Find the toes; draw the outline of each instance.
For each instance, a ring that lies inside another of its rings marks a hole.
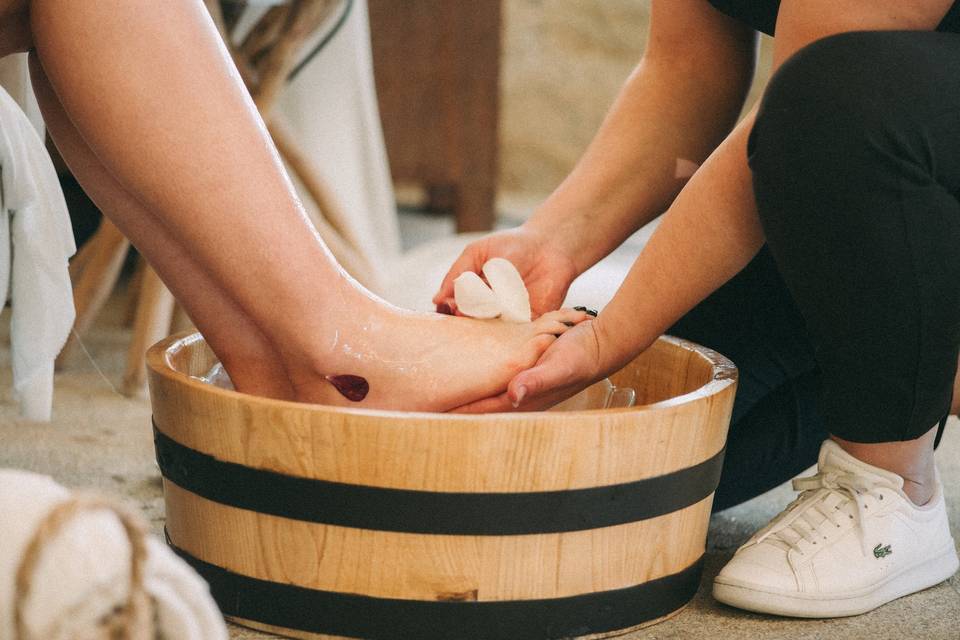
[[[543,324],[539,329],[540,334],[541,333],[549,334],[556,337],[563,335],[566,331],[575,326],[574,322],[564,322],[552,321]]]
[[[559,335],[579,323],[592,318],[589,314],[585,312],[573,309],[560,309],[560,310],[549,312],[539,317],[534,323],[538,333],[551,333]],[[557,331],[554,330],[558,325],[561,330]]]
[[[556,340],[556,336],[551,334],[542,334],[533,339],[531,343],[537,354],[535,358],[539,359],[539,356],[549,348]]]
[[[524,354],[524,361],[515,368],[516,373],[532,366],[538,361],[540,357],[557,339],[557,335],[546,332],[534,336],[527,344],[527,348]]]

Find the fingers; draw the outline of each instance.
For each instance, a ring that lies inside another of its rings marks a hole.
[[[579,309],[574,309],[564,308],[558,310],[545,313],[538,318],[538,320],[547,321],[553,321],[563,323],[569,325],[575,325],[592,318],[589,314]]]
[[[451,413],[479,414],[480,413],[494,413],[513,412],[515,409],[506,393],[496,396],[490,397],[461,406],[452,410]]]
[[[479,273],[483,265],[478,263],[479,250],[473,246],[475,243],[466,247],[457,259],[449,269],[432,301],[436,306],[445,303],[449,304],[454,298],[454,289],[453,282],[462,272],[469,271]]]
[[[551,391],[558,390],[576,384],[575,371],[559,358],[553,357],[548,352],[537,365],[520,373],[512,379],[508,386],[507,394],[514,408],[520,408],[524,403],[540,397]]]
[[[595,359],[596,349],[593,343],[591,324],[579,324],[558,338],[546,333],[536,336],[531,342],[536,352],[542,353],[533,366],[516,374],[509,383],[506,393],[477,401],[457,408],[454,412],[465,413],[523,411],[544,410],[575,394],[603,375],[603,371],[599,371]],[[565,325],[554,320],[548,320],[566,329]]]
[[[529,342],[534,351],[529,362],[534,363],[531,368],[518,372],[508,384],[506,393],[480,400],[454,409],[458,413],[476,413],[544,410],[574,395],[608,373],[600,365],[598,358],[599,351],[593,324],[585,321],[591,317],[586,312],[565,309],[547,314],[539,321],[543,328],[564,330],[563,336],[555,337],[548,333],[540,333]],[[557,319],[578,323],[572,329]]]
[[[508,385],[507,393],[514,407],[524,409],[543,406],[566,398],[583,388],[602,375],[597,358],[598,353],[593,325],[589,322],[582,322],[567,331],[546,350],[534,366],[517,374]]]
[[[591,317],[582,312],[569,309],[562,309],[560,310],[546,313],[534,321],[534,328],[538,333],[549,334],[559,337],[580,323]]]
[[[521,407],[515,407],[507,393],[473,402],[454,409],[450,413],[474,414],[489,413],[506,413],[529,412],[547,410],[573,394],[571,391],[564,393],[552,393],[524,401]]]

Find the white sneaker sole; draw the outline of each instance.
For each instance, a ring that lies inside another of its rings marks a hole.
[[[851,616],[865,613],[891,601],[936,585],[950,578],[960,567],[960,562],[953,544],[928,560],[888,577],[879,583],[849,594],[835,593],[826,594],[786,592],[764,589],[739,580],[722,579],[719,575],[714,582],[713,596],[718,602],[754,612],[793,617],[820,618]]]

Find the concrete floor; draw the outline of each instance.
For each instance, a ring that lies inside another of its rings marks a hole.
[[[164,511],[158,470],[154,462],[148,401],[124,398],[117,391],[130,332],[119,325],[123,304],[122,296],[115,296],[95,329],[84,342],[86,348],[57,379],[53,423],[44,425],[20,423],[10,392],[9,353],[5,338],[8,315],[0,318],[0,467],[14,467],[49,474],[67,486],[93,488],[124,497],[146,517],[155,532],[161,532]],[[803,621],[762,617],[719,605],[709,596],[709,583],[740,543],[777,512],[793,495],[783,486],[755,500],[714,517],[711,524],[704,583],[697,597],[680,615],[661,624],[622,637],[632,640],[683,638],[730,638],[863,639],[876,640],[913,638],[936,639],[960,638],[960,579],[956,575],[950,582],[892,603],[872,613],[859,617],[829,621]],[[939,458],[956,539],[960,534],[960,432],[955,419],[948,428]],[[259,639],[273,636],[233,627],[230,636],[236,639]]]

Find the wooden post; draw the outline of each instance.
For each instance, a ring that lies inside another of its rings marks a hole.
[[[169,334],[172,322],[175,300],[153,269],[147,266],[143,272],[138,305],[131,344],[128,349],[126,371],[122,386],[122,390],[125,395],[134,396],[140,395],[145,389],[146,377],[145,359],[148,348]]]
[[[71,272],[76,318],[73,330],[56,361],[56,367],[61,368],[69,358],[75,347],[77,336],[82,336],[89,328],[107,300],[117,281],[130,244],[116,226],[106,218],[103,218],[97,231],[88,241],[75,258],[79,261],[75,268],[72,264]]]
[[[370,29],[377,90],[384,135],[394,180],[417,182],[430,192],[433,205],[453,208],[458,232],[490,230],[494,224],[497,169],[501,0],[487,0],[480,2],[451,2],[447,0],[369,0]]]

